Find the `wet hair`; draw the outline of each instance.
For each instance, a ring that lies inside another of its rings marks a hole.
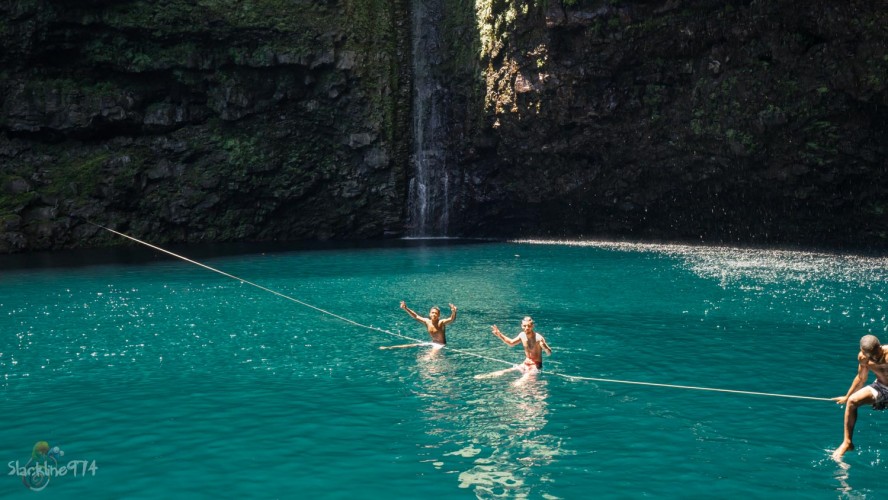
[[[866,352],[871,352],[875,350],[880,346],[880,341],[876,336],[872,335],[864,335],[860,341],[860,345],[861,351]]]
[[[438,306],[434,306],[430,308],[430,311],[435,310],[439,312],[440,315],[440,308]]]
[[[529,316],[525,316],[522,321],[522,325],[525,322],[533,323],[534,322],[532,318]]]

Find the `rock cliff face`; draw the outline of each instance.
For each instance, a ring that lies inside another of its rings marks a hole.
[[[459,204],[464,233],[558,237],[572,235],[763,244],[789,244],[886,249],[888,232],[888,3],[865,1],[595,1],[550,2],[487,0],[477,2],[478,38],[485,98],[485,121],[455,120],[468,125],[455,145],[464,179]]]
[[[409,26],[406,2],[389,0],[256,0],[81,1],[30,0],[0,3],[0,218],[0,252],[119,243],[81,220],[87,219],[158,242],[377,237],[402,229],[409,119]]]
[[[442,0],[439,65],[431,70],[445,93],[448,235],[478,236],[597,237],[888,249],[888,4],[883,0],[742,1],[670,0]],[[17,0],[0,6],[0,252],[121,243],[81,220],[89,219],[158,243],[241,240],[375,238],[404,233],[411,160],[411,17],[409,0],[122,0]]]

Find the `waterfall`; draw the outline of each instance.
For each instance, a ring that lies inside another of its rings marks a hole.
[[[411,158],[413,176],[409,183],[408,202],[408,223],[410,236],[447,236],[449,221],[449,188],[450,180],[447,169],[445,112],[447,94],[441,80],[440,68],[444,47],[441,35],[443,19],[443,0],[412,0],[412,55],[413,77],[412,116],[413,145]]]

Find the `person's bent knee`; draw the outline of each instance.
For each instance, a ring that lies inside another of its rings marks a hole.
[[[853,395],[846,403],[849,409],[853,408],[855,409],[861,406],[866,405],[873,404],[875,401],[875,399],[871,393],[866,392],[862,392]]]

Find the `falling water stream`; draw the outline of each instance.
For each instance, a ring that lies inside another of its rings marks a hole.
[[[449,220],[449,209],[448,205],[450,181],[447,169],[445,143],[446,139],[445,112],[446,92],[435,70],[441,65],[443,45],[440,30],[443,8],[441,0],[414,0],[412,4],[413,18],[412,50],[414,79],[413,98],[413,149],[411,158],[414,175],[409,184],[408,221],[410,236],[446,236]]]

